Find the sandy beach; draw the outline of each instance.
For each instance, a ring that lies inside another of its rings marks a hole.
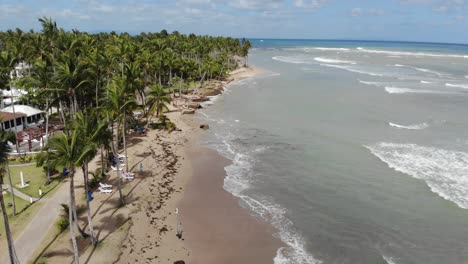
[[[227,192],[223,188],[223,182],[225,175],[224,167],[230,163],[215,151],[199,145],[203,130],[199,129],[200,123],[195,116],[183,116],[176,112],[168,115],[181,129],[179,142],[184,143],[174,148],[175,154],[178,158],[176,164],[177,172],[170,182],[161,185],[168,194],[164,201],[157,202],[150,200],[140,206],[139,210],[132,214],[132,225],[129,230],[127,238],[123,241],[123,250],[117,263],[130,263],[151,261],[147,263],[173,263],[179,260],[191,263],[271,263],[278,248],[282,246],[281,242],[272,235],[274,231],[272,227],[251,215],[249,210],[241,207],[238,199]],[[259,69],[255,68],[241,68],[232,73],[230,82],[254,76],[263,72]],[[182,239],[176,237],[178,223],[180,222],[183,230]],[[161,140],[170,145],[174,143],[172,136]],[[152,194],[139,189],[138,193]]]
[[[172,111],[166,114],[176,125],[179,131],[170,132],[151,129],[147,135],[129,134],[128,151],[129,170],[136,173],[136,180],[124,182],[123,192],[126,198],[126,205],[118,208],[119,198],[117,190],[117,172],[109,171],[109,177],[103,182],[114,185],[114,191],[111,195],[95,192],[92,204],[94,228],[100,241],[98,248],[88,247],[88,240],[79,238],[80,260],[84,263],[174,263],[180,260],[189,263],[272,263],[277,250],[282,245],[279,239],[273,237],[274,229],[267,224],[251,215],[250,211],[241,206],[238,199],[223,189],[224,169],[230,162],[215,151],[201,145],[201,139],[205,131],[200,128],[201,122],[196,115],[184,115],[179,111]],[[38,260],[39,255],[47,259],[47,263],[62,263],[72,261],[73,255],[68,232],[58,233],[53,226],[30,258],[31,262]],[[223,85],[259,74],[263,71],[256,68],[241,68],[231,73],[227,81],[219,83]],[[82,195],[82,176],[78,173],[75,181],[78,198]],[[90,167],[91,171],[101,166],[97,156]],[[181,240],[176,235],[179,222],[183,231]],[[84,214],[79,217],[81,226],[87,221]],[[84,206],[84,199],[78,199],[78,207]],[[144,172],[139,172],[142,165]]]

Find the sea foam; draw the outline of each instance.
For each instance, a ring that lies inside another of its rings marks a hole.
[[[397,264],[397,263],[394,258],[383,255],[384,256],[382,256],[385,261],[389,264]]]
[[[295,229],[292,222],[286,216],[287,210],[270,198],[257,193],[250,193],[254,179],[253,174],[253,168],[258,156],[268,150],[268,146],[243,146],[240,144],[236,144],[236,136],[230,132],[215,133],[216,143],[208,145],[214,148],[222,155],[232,161],[231,165],[225,167],[226,175],[224,182],[224,189],[240,199],[246,205],[257,215],[266,221],[271,223],[278,231],[277,235],[287,245],[277,250],[277,254],[274,260],[274,264],[294,264],[298,263],[311,264],[319,264],[322,262],[314,258],[306,249],[306,243],[304,239]],[[212,130],[216,130],[216,125]]]
[[[422,123],[413,125],[400,125],[395,123],[389,122],[389,126],[390,126],[401,129],[418,130],[424,129],[429,127],[430,126],[426,123]]]
[[[348,48],[335,48],[319,47],[315,47],[317,48],[313,48],[317,50],[328,51],[350,51],[350,49]]]
[[[468,153],[457,151],[448,150],[431,147],[420,146],[415,144],[406,144],[386,143],[382,142],[371,146],[366,146],[372,153],[394,170],[404,173],[413,177],[424,181],[434,193],[445,199],[454,203],[463,209],[468,209]]]
[[[320,57],[317,57],[313,59],[320,62],[328,63],[332,63],[345,64],[357,64],[356,62],[352,61],[341,60],[335,59],[324,58]]]
[[[367,75],[374,76],[384,77],[384,75],[380,73],[376,73],[367,71],[354,68],[352,68],[352,66],[337,65],[327,64],[319,64],[322,66],[331,67],[346,70],[351,72],[363,74]]]
[[[459,88],[468,89],[468,84],[454,84],[446,83],[445,86],[450,87],[455,87]]]
[[[386,85],[383,83],[379,82],[363,81],[358,79],[359,82],[367,85],[380,86]]]
[[[390,94],[402,94],[411,93],[430,94],[454,94],[450,92],[435,91],[433,90],[428,90],[412,89],[408,88],[390,87],[385,87],[385,91]]]
[[[304,60],[305,59],[292,57],[284,56],[275,56],[271,58],[274,60],[288,63],[299,64],[303,64],[307,62]]]
[[[369,53],[380,54],[396,56],[407,56],[426,57],[430,57],[451,58],[458,58],[467,59],[468,55],[454,54],[443,54],[435,53],[415,52],[391,51],[385,50],[378,50],[361,48],[357,48],[356,51],[359,52],[364,52]]]

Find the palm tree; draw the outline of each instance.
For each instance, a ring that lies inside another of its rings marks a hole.
[[[118,186],[121,204],[125,203],[123,195],[121,189],[122,184],[120,174],[120,162],[118,157],[118,153],[120,138],[120,125],[123,125],[123,135],[122,137],[125,142],[126,136],[126,117],[136,105],[133,93],[129,93],[126,91],[127,83],[126,78],[117,77],[112,80],[112,83],[109,88],[109,99],[107,102],[106,109],[112,121],[116,121],[117,125],[115,145],[113,143],[112,145],[114,157],[116,157],[117,165],[118,182]],[[126,145],[124,141],[124,150],[126,154]],[[112,130],[114,130],[114,126],[112,126]],[[114,131],[111,132],[114,134]],[[128,171],[128,164],[127,168]]]
[[[170,96],[165,92],[163,87],[158,84],[154,84],[149,88],[151,89],[148,94],[148,101],[150,106],[148,111],[147,124],[148,125],[151,117],[153,116],[156,111],[156,116],[159,117],[163,110],[168,110],[168,104],[170,104],[171,100]]]
[[[93,146],[83,140],[80,131],[76,129],[69,134],[65,133],[58,134],[50,138],[46,147],[51,150],[48,151],[46,157],[45,152],[38,154],[37,166],[42,166],[47,159],[53,167],[59,166],[63,166],[69,169],[70,192],[69,213],[69,226],[74,252],[74,260],[75,264],[79,264],[79,253],[75,234],[73,226],[78,219],[76,215],[76,205],[74,179],[76,168],[85,162],[93,152]]]
[[[107,124],[99,119],[96,113],[91,112],[90,114],[86,116],[80,112],[75,119],[72,124],[74,131],[77,131],[79,134],[80,141],[85,142],[88,146],[86,153],[83,152],[80,164],[77,163],[76,165],[80,165],[82,169],[84,180],[85,194],[87,195],[89,191],[89,162],[94,158],[97,153],[98,145],[99,145],[100,135],[104,134]],[[95,246],[98,242],[94,232],[92,221],[91,214],[89,199],[86,199],[86,203],[88,222],[88,226],[91,238],[91,243]]]
[[[0,165],[2,165],[2,169],[0,171],[0,204],[2,212],[4,222],[6,237],[7,239],[10,263],[13,264],[19,263],[16,254],[10,227],[8,217],[6,210],[3,194],[3,190],[1,186],[3,185],[4,167],[8,160],[8,153],[12,150],[7,143],[9,136],[2,130],[0,130]]]

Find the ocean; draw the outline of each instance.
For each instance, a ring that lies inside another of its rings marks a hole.
[[[276,234],[287,246],[278,250],[274,263],[307,263],[410,264],[414,263],[435,264],[452,264],[468,263],[468,45],[450,44],[358,41],[265,40],[252,40],[254,47],[249,57],[249,63],[265,70],[265,74],[228,85],[225,93],[214,98],[215,102],[201,111],[198,116],[210,124],[210,129],[203,142],[233,162],[226,168],[225,189],[240,199],[242,205],[251,209],[252,213],[270,223],[278,230]]]

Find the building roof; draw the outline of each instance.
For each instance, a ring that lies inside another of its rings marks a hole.
[[[12,114],[14,113],[0,111],[0,122],[4,122],[8,121],[13,120],[16,118],[22,117],[26,116],[26,114],[17,112],[18,113]]]
[[[30,106],[24,105],[15,105],[15,113],[24,113],[27,117],[43,113],[45,112],[41,110]],[[13,111],[13,110],[12,106],[9,106],[2,109],[0,111],[12,113]]]

